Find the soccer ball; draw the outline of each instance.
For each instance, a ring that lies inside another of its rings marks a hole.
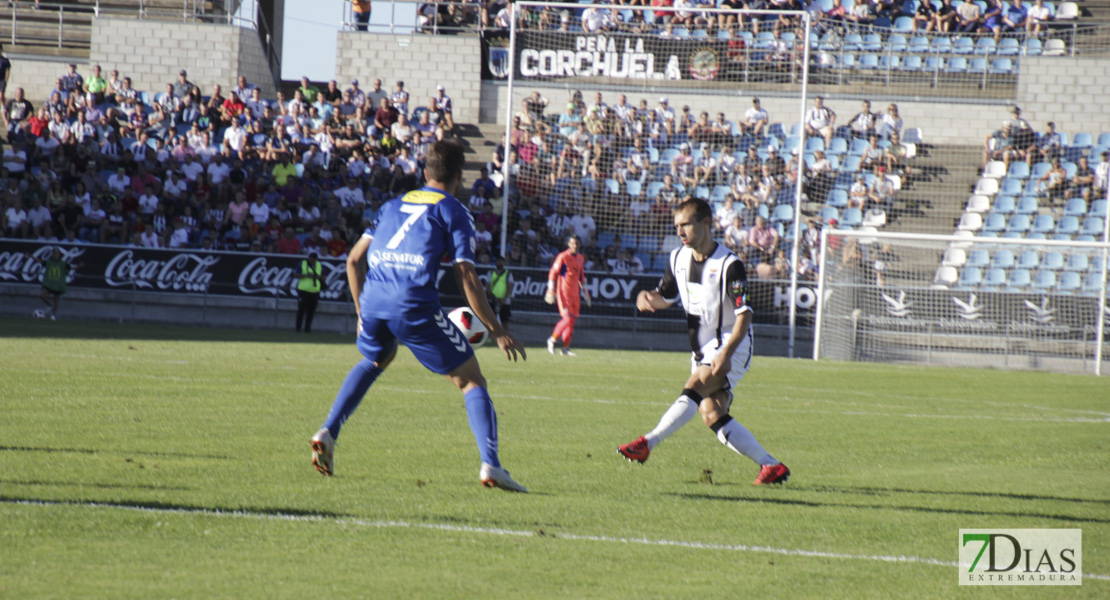
[[[485,344],[490,337],[487,329],[484,325],[470,309],[466,307],[460,307],[451,311],[448,315],[449,320],[461,331],[472,347],[476,348]]]
[[[39,319],[44,319],[46,315],[45,311],[41,309],[37,309],[32,312],[34,318]]]

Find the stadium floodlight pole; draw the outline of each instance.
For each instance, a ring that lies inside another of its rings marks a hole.
[[[515,66],[515,41],[518,18],[518,3],[511,3],[509,48],[508,57],[508,76],[506,102],[507,109],[505,117],[504,149],[502,171],[503,176],[502,183],[501,228],[500,243],[500,254],[503,258],[507,253],[507,237],[511,163],[511,138],[514,72]]]
[[[807,100],[811,26],[811,16],[809,12],[802,12],[805,28],[803,41],[803,50],[800,113],[799,141],[797,174],[795,183],[794,216],[791,226],[793,230],[790,283],[788,302],[788,358],[794,358],[796,331],[796,305],[798,282],[798,267],[800,239],[800,225],[805,150],[806,145],[805,124],[806,102]]]
[[[829,230],[823,227],[820,233],[819,252],[817,301],[816,304],[815,325],[813,347],[813,360],[816,361],[820,359],[820,335],[823,315],[824,302],[823,302],[826,277],[826,260]]]

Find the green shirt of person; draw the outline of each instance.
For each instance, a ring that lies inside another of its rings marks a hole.
[[[273,166],[272,174],[275,181],[279,187],[286,185],[287,181],[289,177],[297,177],[296,165],[286,160]]]
[[[301,264],[302,274],[298,283],[298,290],[310,293],[319,293],[321,289],[321,280],[322,264],[313,257],[307,260],[303,260]]]
[[[43,261],[44,269],[44,273],[42,283],[43,287],[52,292],[61,294],[67,292],[67,278],[70,267],[65,260],[53,258]]]

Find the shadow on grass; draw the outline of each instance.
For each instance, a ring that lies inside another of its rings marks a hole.
[[[291,508],[198,506],[154,501],[140,501],[124,502],[81,500],[66,500],[23,498],[0,496],[0,503],[4,504],[38,506],[116,508],[129,510],[159,512],[175,512],[183,514],[211,515],[230,514],[280,518],[310,518],[325,519],[354,518],[355,515],[328,511],[308,510]]]
[[[977,516],[999,516],[1046,519],[1080,523],[1110,523],[1110,519],[1030,512],[1019,512],[975,510],[916,506],[878,505],[811,501],[782,498],[758,497],[729,497],[704,494],[678,493],[664,493],[667,495],[689,500],[706,500],[726,502],[762,504],[773,504],[821,508],[849,508],[890,511],[932,513]]]
[[[194,489],[189,487],[175,486],[133,484],[119,484],[99,483],[83,481],[54,481],[32,480],[0,479],[0,484],[27,486],[39,486],[48,487],[52,486],[61,487],[89,488],[102,489],[137,489],[167,491],[188,491]]]
[[[233,460],[231,456],[169,452],[133,451],[78,448],[29,447],[21,446],[0,446],[0,452],[28,452],[51,453],[66,453],[87,454],[91,455],[100,454],[132,456],[130,455],[170,458],[205,459],[216,460]]]
[[[237,329],[211,327],[199,323],[195,326],[187,326],[135,323],[120,323],[88,321],[48,321],[25,318],[4,317],[0,329],[0,338],[68,339],[170,341],[289,343],[336,344],[354,345],[354,335],[318,332],[307,334],[294,332],[291,324],[287,330]]]
[[[1075,503],[1086,503],[1110,505],[1110,499],[1091,499],[998,492],[968,491],[917,490],[893,488],[817,486],[813,487],[792,487],[792,489],[806,491],[840,493],[850,493],[879,496],[887,494],[896,494],[958,496],[1029,501],[1053,501]]]

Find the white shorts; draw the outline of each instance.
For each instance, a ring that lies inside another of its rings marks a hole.
[[[731,365],[721,389],[728,392],[730,402],[732,398],[732,391],[735,386],[746,374],[750,368],[753,351],[753,334],[750,327],[746,338],[737,348],[731,358]],[[701,347],[702,360],[697,362],[695,353],[691,353],[691,373],[695,373],[699,366],[710,366],[719,349],[727,345],[730,336],[726,334],[719,346],[716,340],[712,340]]]

